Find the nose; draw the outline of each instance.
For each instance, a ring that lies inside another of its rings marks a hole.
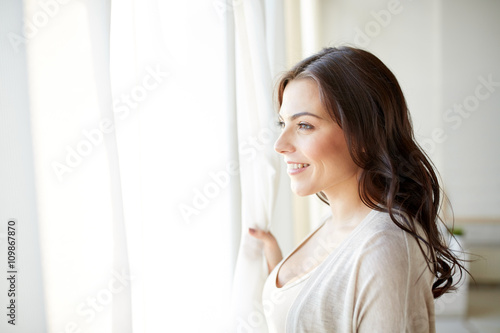
[[[284,154],[288,152],[293,152],[294,148],[289,137],[288,136],[286,131],[282,131],[282,132],[274,144],[274,148],[277,153]]]

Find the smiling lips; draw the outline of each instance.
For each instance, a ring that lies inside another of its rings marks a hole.
[[[302,163],[294,163],[288,162],[288,166],[287,170],[290,175],[296,174],[301,172],[305,170],[306,168],[310,166],[310,164]]]

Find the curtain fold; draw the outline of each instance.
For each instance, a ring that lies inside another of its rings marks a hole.
[[[116,122],[113,108],[110,69],[110,45],[111,23],[111,2],[98,0],[86,2],[92,14],[87,17],[92,51],[91,58],[93,69],[93,74],[96,79],[96,98],[100,107],[100,119],[109,119],[111,124],[116,128]],[[121,170],[119,160],[116,132],[112,131],[104,142],[108,159],[110,198],[112,209],[112,233],[113,237],[112,262],[112,272],[119,272],[127,276],[131,275],[128,255],[127,232],[124,213]],[[132,332],[132,311],[131,284],[126,284],[119,292],[113,295],[112,319],[112,333],[125,333]],[[102,23],[96,25],[96,21]]]
[[[281,170],[278,156],[273,149],[273,143],[277,137],[278,129],[275,123],[278,117],[274,114],[272,98],[274,72],[285,59],[276,59],[285,55],[283,50],[270,49],[269,45],[282,45],[283,24],[273,24],[274,19],[279,23],[283,22],[282,1],[275,2],[275,7],[271,6],[271,1],[255,1],[233,2],[233,10],[235,26],[238,137],[240,165],[242,216],[242,229],[240,246],[233,281],[231,325],[232,331],[250,330],[254,332],[268,332],[261,302],[262,287],[268,274],[261,242],[248,235],[248,227],[256,227],[266,230],[270,229],[279,187]]]
[[[283,182],[278,155],[272,149],[278,133],[271,97],[275,72],[284,68],[281,31],[282,1],[235,2],[224,10],[234,17],[234,64],[230,70],[224,62],[223,36],[226,22],[220,19],[220,10],[201,0],[192,3],[124,0],[117,2],[105,1],[76,1],[42,6],[34,0],[26,0],[27,17],[49,18],[50,22],[27,42],[36,192],[38,202],[47,327],[49,332],[69,330],[85,332],[150,332],[161,328],[175,332],[220,332],[229,311],[232,264],[236,263],[234,300],[245,309],[239,314],[246,321],[258,305],[267,269],[259,242],[248,237],[247,228],[254,225],[268,230],[275,215],[276,194]],[[225,90],[221,74],[225,69],[234,74],[233,91]],[[241,244],[237,260],[230,250],[239,240]],[[238,112],[226,117],[236,104]],[[241,200],[230,192],[241,192]],[[234,226],[234,216],[242,225]],[[224,99],[228,92],[235,98]],[[228,209],[236,201],[236,209]]]
[[[48,332],[58,332],[68,330],[87,332],[131,332],[130,289],[131,282],[124,222],[120,171],[114,126],[115,122],[111,95],[109,61],[110,1],[95,0],[41,4],[35,1],[27,0],[25,4],[27,21],[33,19],[36,30],[26,44],[27,50],[32,126],[41,246],[41,253],[46,301]]]
[[[231,219],[230,206],[234,199],[230,195],[230,189],[238,185],[237,173],[233,172],[233,161],[229,153],[231,136],[227,111],[224,81],[224,36],[225,22],[219,16],[224,8],[203,0],[194,0],[189,2],[142,0],[123,0],[112,3],[111,54],[112,90],[122,179],[127,245],[133,282],[131,286],[133,332],[137,333],[162,331],[171,332],[219,332],[228,312],[232,257],[230,249]]]
[[[225,45],[224,43],[225,58],[225,83],[226,115],[229,125],[227,128],[229,140],[229,155],[232,161],[239,166],[240,164],[238,148],[238,126],[236,110],[236,69],[235,65],[236,61],[235,57],[236,53],[235,48],[236,43],[235,38],[235,28],[234,15],[226,7],[219,13],[225,25],[224,29]],[[230,242],[231,264],[230,268],[231,272],[235,271],[241,235],[241,187],[240,174],[238,173],[233,176],[233,180],[229,185],[229,190],[231,194],[229,207],[230,215]]]

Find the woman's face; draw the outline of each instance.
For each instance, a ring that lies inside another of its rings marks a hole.
[[[282,103],[279,114],[282,127],[282,132],[274,146],[275,150],[283,156],[288,168],[288,173],[291,178],[291,188],[298,196],[306,196],[322,191],[327,194],[332,191],[341,190],[342,186],[357,180],[357,174],[360,169],[352,160],[349,153],[343,131],[336,122],[332,120],[320,102],[318,85],[311,79],[296,79],[289,82],[284,91]]]

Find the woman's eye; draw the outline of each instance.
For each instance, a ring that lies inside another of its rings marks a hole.
[[[306,123],[300,123],[297,125],[299,129],[310,130],[314,128],[313,126]],[[277,121],[276,124],[279,128],[283,129],[285,127],[285,123],[284,122],[280,120],[281,121]]]
[[[307,129],[305,130],[313,129],[313,126],[310,125],[305,123],[299,123],[298,125],[300,129]]]

